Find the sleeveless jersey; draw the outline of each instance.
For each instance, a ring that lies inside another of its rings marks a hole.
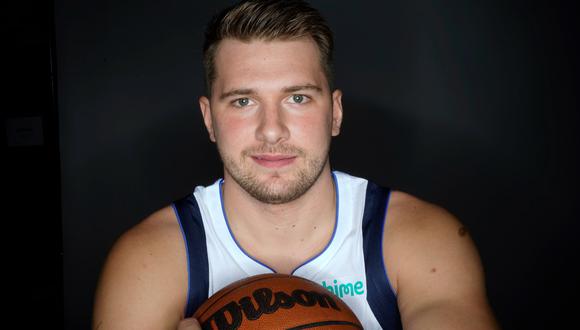
[[[396,296],[391,287],[383,260],[382,245],[382,238],[390,191],[365,179],[356,177],[337,171],[332,171],[336,192],[336,215],[334,229],[331,239],[321,253],[308,260],[294,270],[291,275],[300,276],[318,283],[345,301],[358,317],[365,329],[402,329]],[[199,186],[190,194],[172,204],[183,234],[187,255],[189,279],[188,298],[185,316],[190,317],[207,298],[222,288],[235,281],[254,275],[276,272],[251,256],[238,244],[230,229],[222,202],[221,187],[223,180],[221,179],[206,187]]]

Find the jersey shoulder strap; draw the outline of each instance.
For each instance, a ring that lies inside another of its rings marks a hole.
[[[399,311],[396,296],[393,291],[386,273],[386,267],[383,260],[383,235],[386,215],[390,193],[390,189],[382,187],[369,181],[367,185],[365,204],[363,218],[363,246],[367,284],[367,300],[374,315],[383,329],[402,329]]]
[[[206,238],[201,214],[195,197],[192,193],[186,196],[173,202],[172,204],[181,228],[186,247],[188,268],[188,289],[187,302],[185,310],[185,318],[191,317],[200,305],[208,298],[209,284],[208,259],[207,253]]]

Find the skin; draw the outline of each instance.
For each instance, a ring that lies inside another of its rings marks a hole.
[[[225,209],[234,235],[245,250],[279,272],[288,273],[303,261],[319,252],[326,244],[332,232],[335,214],[335,192],[328,159],[328,154],[331,137],[339,134],[342,117],[341,91],[330,93],[326,78],[318,61],[318,49],[312,40],[305,38],[291,41],[262,42],[256,41],[249,43],[233,40],[225,40],[220,43],[216,58],[217,78],[213,84],[211,100],[204,96],[199,101],[206,127],[212,141],[216,142],[225,165],[223,191]],[[253,177],[253,184],[262,187],[271,195],[281,195],[301,183],[301,176],[307,176],[311,182],[301,184],[310,187],[297,198],[282,203],[261,201],[252,196],[232,173]],[[253,157],[280,154],[297,156],[291,164],[270,169],[256,162]],[[278,248],[281,242],[293,253],[289,256]],[[241,108],[240,103],[248,104]],[[297,96],[302,102],[296,102]]]
[[[342,93],[338,90],[330,91],[319,61],[318,49],[311,39],[304,38],[288,41],[242,41],[228,39],[221,42],[216,54],[217,77],[213,84],[211,97],[200,97],[200,108],[210,139],[215,142],[224,162],[224,205],[233,234],[240,245],[254,257],[281,273],[290,273],[295,267],[319,252],[329,241],[334,227],[335,197],[328,156],[328,148],[331,138],[339,134],[342,121]],[[392,191],[384,231],[383,255],[389,278],[396,293],[404,329],[498,329],[486,299],[482,266],[477,251],[467,231],[455,217],[439,207],[398,191]],[[121,236],[112,249],[106,262],[96,295],[93,329],[201,329],[195,319],[183,319],[187,288],[187,263],[179,226],[173,210],[166,206]],[[255,157],[281,155],[294,157],[287,163],[265,162]]]

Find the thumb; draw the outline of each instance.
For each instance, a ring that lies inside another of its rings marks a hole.
[[[181,320],[178,326],[177,330],[201,330],[201,327],[198,321],[194,318],[189,318]]]

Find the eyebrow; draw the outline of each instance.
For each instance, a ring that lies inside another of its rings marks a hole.
[[[232,96],[244,95],[248,95],[255,94],[255,90],[251,89],[235,89],[224,93],[220,95],[219,99],[222,100],[223,100]]]
[[[311,90],[320,93],[322,92],[322,88],[318,86],[311,84],[307,84],[303,85],[291,86],[283,88],[282,91],[286,93],[290,93],[299,91],[304,90]]]
[[[311,84],[300,85],[290,86],[282,88],[282,92],[287,93],[292,93],[304,90],[311,90],[320,93],[322,92],[322,88],[318,86]],[[240,96],[256,94],[256,92],[254,89],[245,88],[241,89],[234,89],[227,92],[221,94],[219,98],[221,101],[232,96]]]

